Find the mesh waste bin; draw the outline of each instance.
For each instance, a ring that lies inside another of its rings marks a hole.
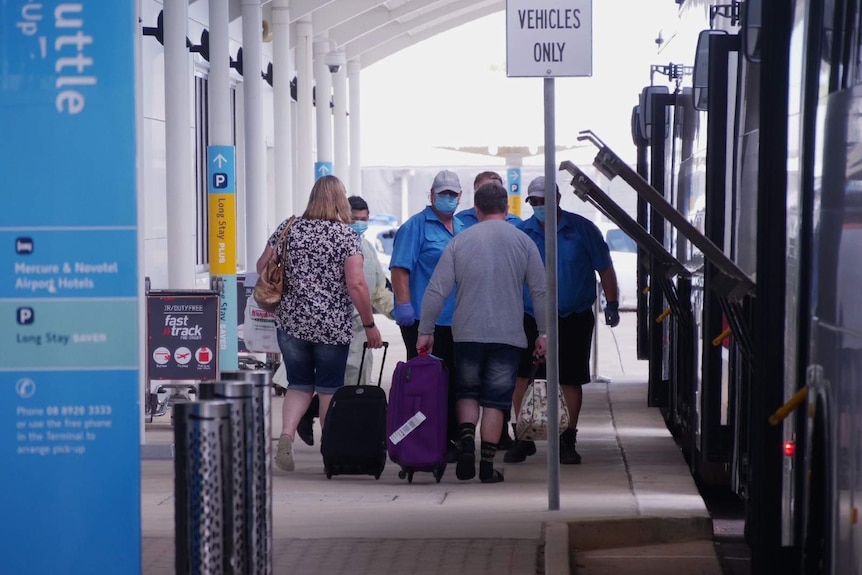
[[[249,532],[248,574],[253,575],[272,575],[272,431],[271,427],[272,391],[272,373],[267,370],[236,370],[220,372],[220,380],[226,382],[234,381],[250,383],[252,387],[252,431],[250,455],[251,456],[250,511],[247,524]]]

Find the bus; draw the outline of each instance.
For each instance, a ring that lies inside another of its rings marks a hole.
[[[609,178],[620,176],[639,194],[636,222],[664,249],[665,256],[640,237],[638,255],[638,355],[650,361],[649,403],[660,408],[699,481],[733,490],[745,502],[745,536],[751,550],[751,573],[862,574],[862,527],[858,524],[862,496],[862,38],[860,0],[759,0],[735,1],[677,0],[678,12],[659,38],[668,38],[660,53],[672,63],[653,66],[651,84],[643,89],[630,117],[638,164],[623,168],[599,139],[585,133],[600,148],[594,165]],[[667,261],[678,262],[685,270],[667,282]]]

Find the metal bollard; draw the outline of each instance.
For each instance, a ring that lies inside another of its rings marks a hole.
[[[250,383],[253,387],[253,410],[252,427],[253,431],[251,447],[248,452],[251,458],[251,481],[247,482],[252,491],[248,496],[251,503],[251,512],[247,524],[250,534],[249,538],[248,569],[249,575],[272,575],[273,542],[272,521],[272,442],[271,417],[272,373],[267,370],[237,370],[220,372],[221,381],[236,381]]]
[[[177,575],[220,575],[224,573],[225,558],[224,539],[224,501],[231,446],[230,429],[230,403],[218,401],[203,402],[182,402],[174,405],[175,479],[175,571]]]
[[[199,399],[204,400],[223,400],[230,404],[230,427],[231,447],[230,456],[227,461],[229,481],[225,486],[224,527],[225,575],[246,575],[248,571],[248,556],[251,546],[248,522],[252,515],[251,502],[252,459],[249,454],[253,441],[253,387],[249,382],[200,382],[199,387]]]

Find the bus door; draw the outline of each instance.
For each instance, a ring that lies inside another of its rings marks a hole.
[[[711,30],[700,35],[694,76],[694,107],[708,112],[707,127],[706,186],[704,218],[704,235],[730,258],[735,260],[732,237],[736,179],[734,175],[737,86],[740,39],[738,35],[731,35]],[[703,468],[700,472],[705,479],[716,473],[716,480],[722,480],[724,464],[729,461],[733,443],[732,404],[737,388],[730,376],[731,348],[740,345],[740,338],[731,336],[729,328],[732,320],[744,321],[742,317],[730,318],[715,288],[717,270],[711,262],[705,261],[703,280],[701,351],[701,387],[698,393],[700,421],[698,442]],[[739,329],[748,329],[744,324]],[[709,47],[701,46],[705,41]]]

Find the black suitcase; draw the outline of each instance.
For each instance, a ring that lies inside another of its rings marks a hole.
[[[355,475],[372,475],[378,480],[387,461],[386,442],[387,402],[386,393],[381,389],[383,369],[388,349],[388,342],[383,342],[384,352],[381,364],[378,385],[347,385],[340,388],[333,394],[322,433],[321,448],[326,475],[329,480],[334,475],[346,474]],[[361,378],[367,344],[364,344],[359,376]]]

